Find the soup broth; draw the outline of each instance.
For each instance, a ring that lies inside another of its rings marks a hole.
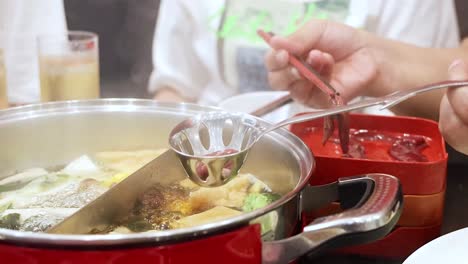
[[[41,168],[32,168],[4,179],[0,180],[0,228],[5,228],[23,231],[38,232],[43,232],[61,221],[105,192],[111,187],[159,155],[166,150],[143,150],[127,152],[101,152],[90,155],[83,155],[62,168],[45,169]],[[151,186],[141,195],[128,216],[123,219],[116,219],[115,224],[102,230],[95,230],[91,233],[114,233],[151,232],[162,230],[191,227],[208,223],[231,217],[263,207],[278,199],[279,195],[272,192],[270,188],[251,174],[241,174],[223,186],[212,188],[200,187],[187,179],[167,185],[157,185]],[[260,223],[265,230],[273,228],[270,224]]]

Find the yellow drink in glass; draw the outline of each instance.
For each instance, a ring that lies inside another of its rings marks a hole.
[[[51,35],[43,35],[38,38],[39,66],[41,97],[41,101],[45,102],[54,101],[90,99],[100,98],[99,73],[98,37],[95,33],[82,31],[70,31],[65,34]]]
[[[39,58],[40,72],[41,99],[43,102],[54,101],[99,98],[100,94],[99,81],[99,66],[98,59],[94,56],[42,56]]]

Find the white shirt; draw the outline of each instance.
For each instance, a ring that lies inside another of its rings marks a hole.
[[[228,97],[243,92],[267,89],[266,74],[263,64],[263,55],[268,47],[258,39],[254,40],[255,27],[265,27],[270,25],[275,33],[284,35],[294,29],[290,22],[308,14],[308,7],[313,6],[312,18],[325,18],[345,23],[355,27],[362,28],[381,36],[427,47],[456,47],[459,43],[457,20],[453,2],[448,0],[405,0],[337,0],[319,1],[281,0],[233,0],[229,1],[201,0],[167,0],[161,1],[158,20],[153,43],[153,54],[154,70],[149,81],[149,91],[154,92],[163,87],[172,87],[185,96],[202,104],[213,105]]]
[[[3,49],[7,76],[8,98],[10,103],[23,103],[36,102],[40,100],[40,95],[37,52],[37,34],[50,34],[66,32],[66,24],[64,7],[62,0],[30,1],[32,0],[0,0],[0,49]]]

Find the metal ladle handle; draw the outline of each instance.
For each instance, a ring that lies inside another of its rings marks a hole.
[[[347,112],[377,105],[382,105],[381,110],[392,107],[418,94],[435,90],[445,88],[456,88],[466,86],[468,86],[468,80],[463,80],[461,81],[447,81],[431,84],[416,88],[398,91],[382,97],[380,97],[362,100],[352,104],[330,108],[331,109],[322,110],[309,113],[302,115],[292,117],[278,123],[267,128],[262,132],[261,136],[278,128],[292,124],[299,123],[336,114]]]

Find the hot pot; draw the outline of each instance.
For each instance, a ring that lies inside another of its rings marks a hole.
[[[334,183],[316,187],[307,186],[315,165],[313,157],[305,144],[286,129],[282,129],[265,136],[252,150],[242,170],[253,174],[270,186],[274,191],[283,194],[280,199],[264,208],[225,220],[197,227],[148,233],[117,235],[63,235],[24,232],[0,229],[0,257],[2,263],[184,263],[191,261],[215,263],[286,263],[306,254],[314,253],[326,248],[369,242],[384,237],[394,226],[402,209],[402,198],[400,185],[397,179],[390,175],[374,174],[343,178]],[[167,147],[168,135],[173,126],[190,115],[216,109],[188,104],[158,103],[150,100],[128,99],[103,99],[99,100],[59,102],[24,106],[0,111],[0,178],[10,175],[17,171],[36,166],[47,167],[62,165],[83,154],[106,150],[129,150]],[[342,213],[321,218],[300,230],[299,225],[302,213],[325,205],[334,201],[341,201],[342,207],[348,209]],[[272,230],[266,234],[261,234],[258,222],[263,217],[270,217],[274,222]]]

